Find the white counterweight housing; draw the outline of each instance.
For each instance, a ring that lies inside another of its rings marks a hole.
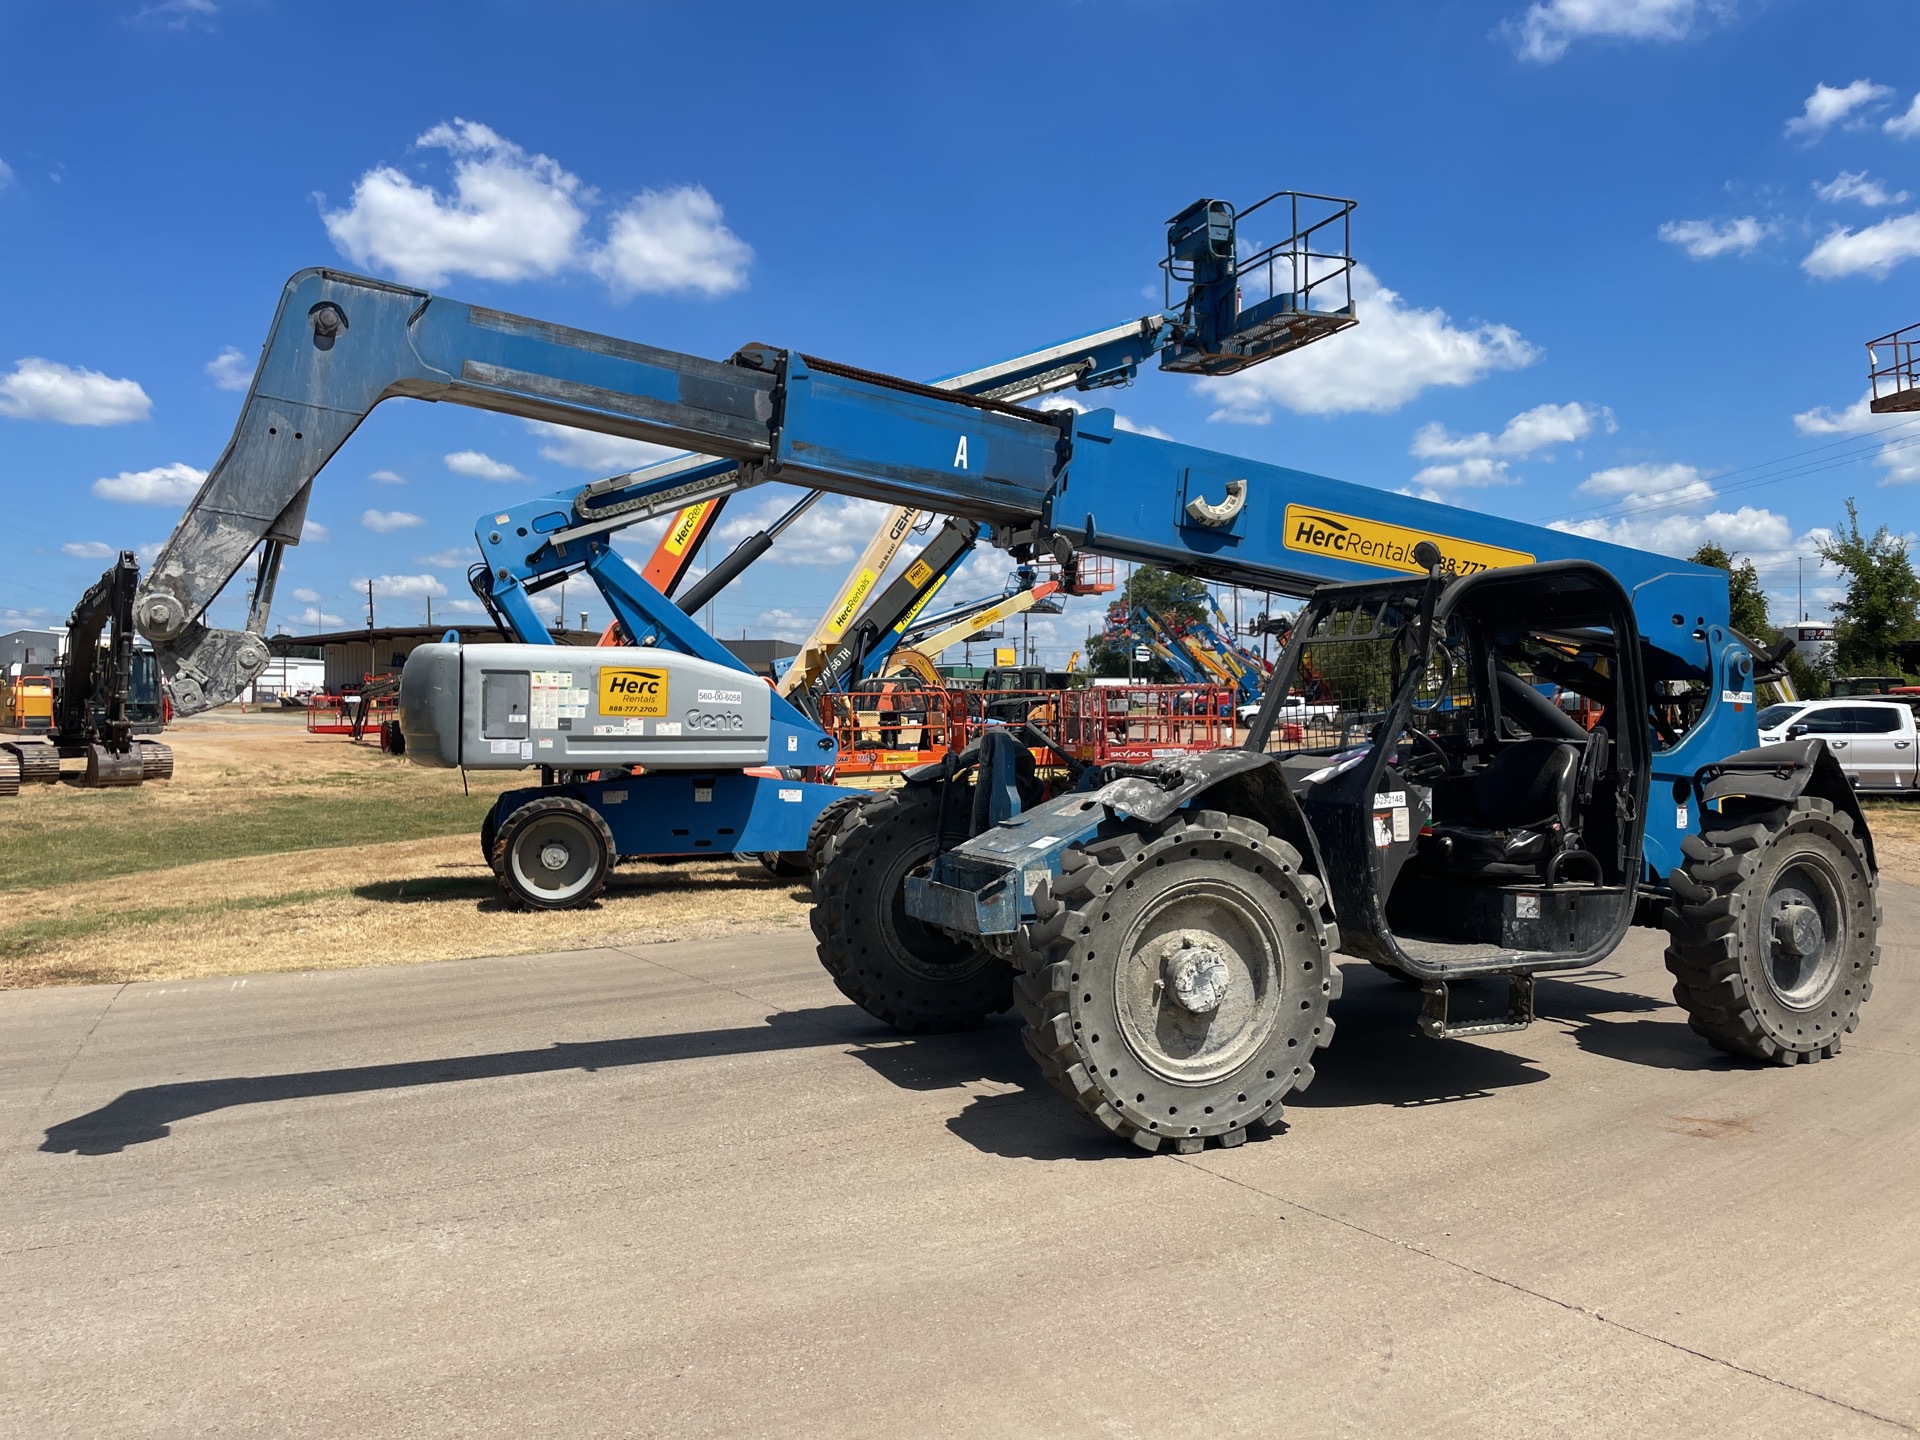
[[[642,764],[651,770],[734,768],[768,764],[770,691],[761,678],[715,663],[656,648],[437,643],[420,646],[408,656],[402,675],[399,710],[407,758],[427,766],[516,769],[539,765],[578,770]]]

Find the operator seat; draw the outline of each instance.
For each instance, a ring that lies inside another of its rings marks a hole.
[[[1448,873],[1507,879],[1541,879],[1554,857],[1566,848],[1575,828],[1575,805],[1581,766],[1581,747],[1568,740],[1535,736],[1503,746],[1494,761],[1474,776],[1467,815],[1433,822],[1429,850]]]

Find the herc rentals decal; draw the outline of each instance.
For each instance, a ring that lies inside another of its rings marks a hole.
[[[1285,509],[1284,545],[1288,549],[1413,573],[1422,573],[1425,568],[1414,559],[1414,548],[1422,541],[1432,541],[1460,576],[1498,567],[1533,563],[1532,554],[1291,503]]]
[[[670,554],[678,556],[684,553],[690,540],[698,531],[700,526],[717,501],[706,500],[687,507],[678,515],[668,534],[663,537],[662,546]]]
[[[660,717],[668,714],[668,673],[662,669],[622,667],[602,667],[599,676],[599,711],[603,716]]]

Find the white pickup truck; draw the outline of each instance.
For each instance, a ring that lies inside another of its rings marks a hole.
[[[1824,740],[1857,791],[1865,792],[1910,792],[1920,789],[1920,738],[1913,709],[1902,701],[1849,698],[1776,704],[1761,711],[1758,718],[1762,745],[1814,735]]]

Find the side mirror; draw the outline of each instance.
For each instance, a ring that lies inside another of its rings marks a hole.
[[[1810,733],[1810,726],[1805,723],[1797,723],[1790,726],[1787,732],[1787,738],[1792,739],[1802,738]]]

